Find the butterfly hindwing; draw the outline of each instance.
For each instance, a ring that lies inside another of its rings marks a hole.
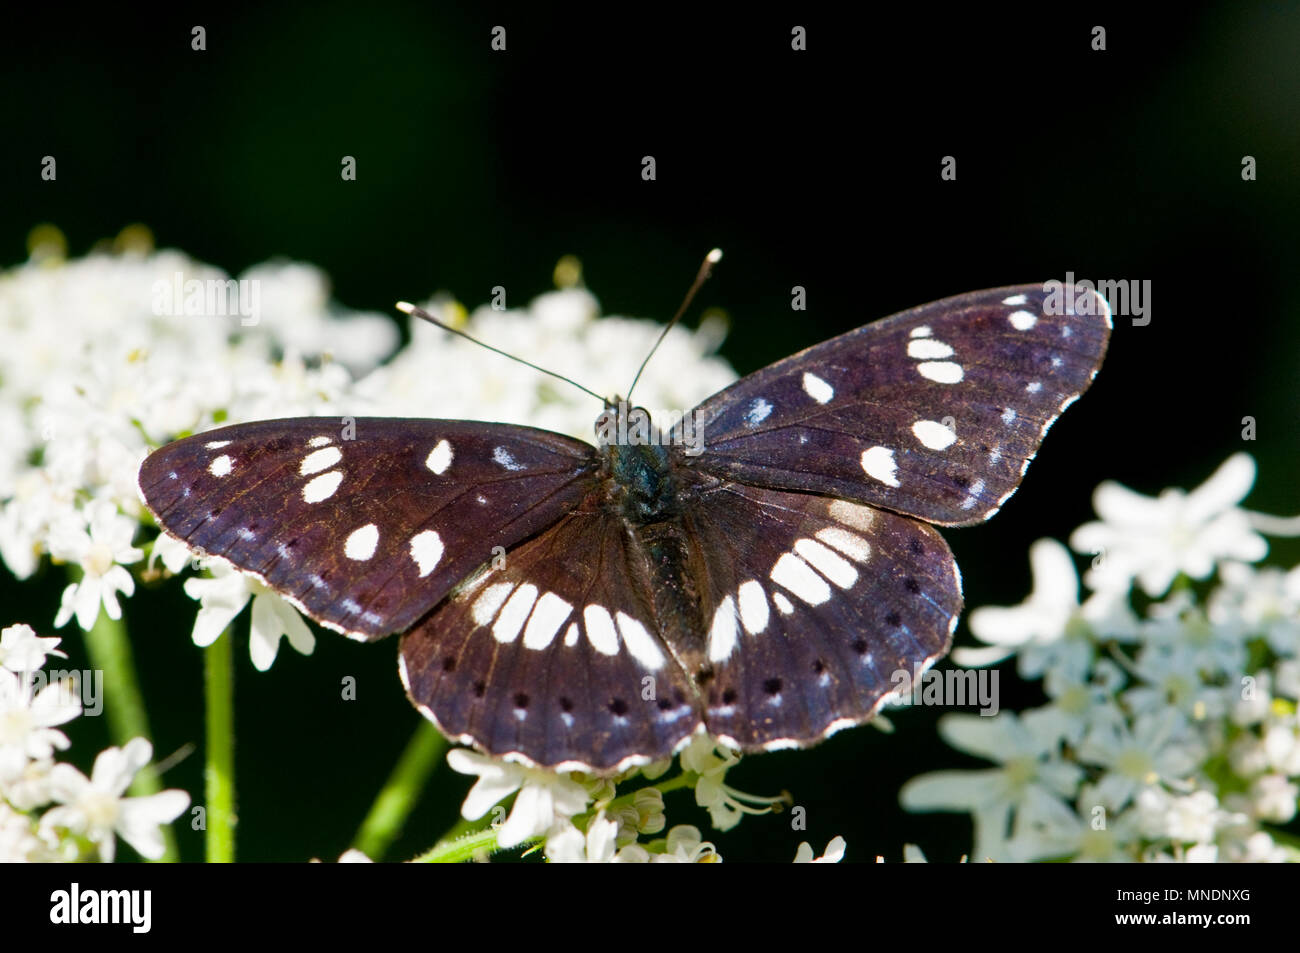
[[[910,678],[947,652],[961,604],[961,586],[955,560],[939,533],[923,523],[878,509],[824,497],[726,484],[704,495],[688,520],[702,550],[709,553],[707,576],[700,593],[708,626],[708,657],[712,670],[704,701],[708,731],[746,750],[795,746],[814,742],[840,727],[861,722],[875,712],[887,693],[899,689],[903,672]]]
[[[140,469],[140,491],[164,530],[202,553],[222,557],[294,601],[319,622],[361,638],[375,638],[409,628],[499,547],[501,551],[553,524],[588,492],[597,463],[590,445],[532,428],[464,421],[362,417],[343,427],[335,417],[261,421],[213,430],[169,444],[148,457]]]
[[[918,307],[831,339],[749,375],[705,401],[694,414],[705,449],[697,456],[680,455],[681,463],[723,478],[765,487],[831,494],[945,525],[968,525],[988,519],[1015,489],[1051,422],[1088,387],[1105,353],[1110,327],[1110,309],[1096,292],[1070,286],[1057,296],[1040,284],[971,293]]]
[[[519,756],[534,764],[603,771],[667,755],[699,726],[698,708],[684,673],[656,626],[649,571],[643,554],[632,545],[622,523],[600,508],[579,508],[546,533],[513,549],[498,566],[488,566],[401,640],[402,677],[412,702],[450,736],[473,742],[495,754]]]

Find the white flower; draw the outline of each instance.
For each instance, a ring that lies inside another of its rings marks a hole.
[[[1133,673],[1142,681],[1121,694],[1131,714],[1158,714],[1167,707],[1174,708],[1193,721],[1219,717],[1227,711],[1229,698],[1218,688],[1204,683],[1194,654],[1190,651],[1148,644],[1132,665]]]
[[[149,560],[149,568],[152,570],[156,561],[161,561],[169,573],[176,575],[183,571],[190,562],[197,557],[195,552],[184,541],[165,533],[160,533],[155,540]]]
[[[1102,520],[1082,525],[1071,537],[1071,547],[1080,552],[1102,554],[1098,564],[1088,571],[1086,581],[1093,590],[1126,589],[1135,578],[1149,596],[1163,595],[1180,572],[1196,579],[1206,579],[1221,560],[1257,561],[1267,555],[1267,541],[1251,527],[1249,516],[1237,506],[1246,496],[1255,480],[1255,462],[1247,453],[1238,453],[1229,458],[1204,484],[1189,493],[1174,488],[1164,490],[1157,499],[1141,495],[1111,480],[1101,484],[1094,494],[1094,508]]]
[[[1287,824],[1295,817],[1297,809],[1297,799],[1300,795],[1300,788],[1281,774],[1268,774],[1256,779],[1250,791],[1255,816],[1265,821]]]
[[[251,576],[239,571],[226,560],[214,559],[207,564],[212,578],[193,578],[185,580],[184,591],[202,604],[196,617],[192,639],[197,646],[205,647],[213,643],[252,599],[253,603],[250,633],[250,654],[253,665],[259,671],[269,670],[277,655],[281,636],[286,636],[293,648],[302,654],[312,654],[316,639],[297,610],[282,597]]]
[[[92,629],[102,604],[110,619],[121,619],[121,609],[116,595],[119,591],[129,596],[134,593],[134,580],[124,566],[139,561],[144,553],[130,544],[137,526],[136,521],[119,513],[114,503],[100,500],[87,506],[88,534],[83,528],[70,533],[59,532],[51,540],[51,554],[56,558],[78,562],[83,570],[82,580],[69,585],[64,591],[60,609],[55,620],[56,628],[65,625],[75,613],[78,623],[83,630]]]
[[[0,863],[24,863],[43,859],[38,856],[42,850],[42,843],[36,835],[28,817],[12,808],[0,798]]]
[[[1008,847],[1009,858],[1021,861],[1067,858],[1080,862],[1127,862],[1133,860],[1131,847],[1138,838],[1132,811],[1110,817],[1103,809],[1087,808],[1082,816],[1059,799],[1040,788],[1030,792],[1017,818],[1016,831]]]
[[[745,793],[725,784],[725,772],[739,763],[739,755],[705,734],[696,734],[681,754],[681,766],[684,771],[696,772],[700,775],[694,788],[697,804],[709,811],[712,826],[721,832],[734,828],[745,814],[760,814],[769,812],[775,804],[782,801],[783,797],[764,797]]]
[[[1022,605],[1014,607],[979,607],[969,615],[970,631],[992,648],[960,648],[953,651],[953,660],[963,665],[992,665],[1017,653],[1020,675],[1030,679],[1053,669],[1061,669],[1071,678],[1079,681],[1094,656],[1094,633],[1103,632],[1110,638],[1124,638],[1134,631],[1134,621],[1126,601],[1118,600],[1108,593],[1095,595],[1080,605],[1078,576],[1069,551],[1057,541],[1043,537],[1029,548],[1034,590]]]
[[[589,800],[587,790],[568,775],[490,757],[458,747],[447,754],[448,765],[459,773],[479,776],[462,806],[462,816],[468,820],[479,819],[511,793],[519,792],[509,816],[500,826],[497,843],[504,848],[516,846],[565,824],[574,816],[586,810]]]
[[[1046,693],[1053,701],[1051,705],[1038,709],[1044,727],[1049,728],[1056,738],[1075,747],[1097,720],[1123,718],[1114,700],[1115,688],[1123,682],[1122,670],[1107,659],[1099,659],[1093,666],[1091,682],[1074,681],[1062,668],[1052,668],[1046,672],[1043,685]]]
[[[1207,790],[1198,790],[1186,795],[1176,795],[1156,785],[1142,789],[1135,800],[1141,833],[1149,839],[1167,839],[1181,843],[1211,843],[1219,829],[1235,820],[1234,816],[1223,810],[1214,794]]]
[[[52,655],[67,659],[66,653],[56,648],[62,639],[55,637],[39,637],[28,624],[16,624],[0,630],[0,665],[14,672],[34,672],[42,667],[47,656]]]
[[[55,749],[62,750],[69,748],[68,738],[53,726],[63,724],[79,716],[82,710],[80,699],[68,680],[48,684],[33,696],[30,684],[22,677],[0,667],[0,778],[22,771],[21,759],[42,759],[51,757]]]
[[[839,863],[845,855],[846,843],[843,837],[837,835],[829,842],[823,855],[815,858],[813,849],[809,843],[804,842],[799,845],[794,862],[799,863]]]
[[[1280,863],[1300,859],[1300,851],[1277,845],[1270,835],[1263,831],[1256,831],[1239,841],[1230,842],[1227,846],[1228,860],[1235,862],[1250,863]]]
[[[1223,583],[1211,596],[1209,603],[1209,619],[1218,626],[1242,628],[1247,636],[1263,635],[1274,652],[1285,657],[1300,656],[1300,565],[1286,572],[1273,567],[1256,568],[1242,563],[1228,562],[1219,567]]]
[[[699,829],[691,825],[677,825],[670,830],[666,839],[665,848],[663,854],[652,854],[651,863],[719,863],[722,859],[711,842],[703,841]]]
[[[41,759],[15,762],[20,766],[17,771],[6,775],[0,766],[0,795],[18,810],[29,811],[50,802],[50,776],[55,763],[50,757]],[[11,760],[11,767],[16,763]]]
[[[559,826],[547,838],[545,851],[548,861],[555,863],[610,863],[616,861],[619,824],[606,818],[603,810],[589,820],[585,834],[570,822]],[[645,862],[641,855],[646,852],[642,850],[629,852],[623,862]]]
[[[1264,729],[1262,740],[1262,746],[1267,764],[1274,770],[1288,777],[1300,776],[1300,718],[1293,712],[1286,715],[1270,718]]]
[[[1135,719],[1132,729],[1124,722],[1098,722],[1079,748],[1079,760],[1104,767],[1109,770],[1096,785],[1097,801],[1112,811],[1119,811],[1143,787],[1165,782],[1176,783],[1195,770],[1205,756],[1204,746],[1188,729],[1184,717],[1173,708],[1164,708],[1159,711],[1141,714]]]
[[[940,732],[951,746],[1000,764],[1001,768],[971,771],[942,771],[925,774],[906,782],[900,793],[900,802],[908,811],[968,811],[974,815],[976,840],[973,854],[976,859],[1009,859],[1007,836],[1012,814],[1030,798],[1039,795],[1059,799],[1059,795],[1073,796],[1083,776],[1082,768],[1059,758],[1054,727],[1044,716],[1032,711],[1020,716],[1007,712],[991,718],[970,715],[946,715],[939,721]]]
[[[1187,668],[1204,673],[1208,677],[1223,675],[1239,675],[1245,667],[1247,652],[1243,638],[1245,631],[1242,626],[1225,622],[1212,623],[1188,592],[1182,592],[1148,608],[1149,620],[1142,626],[1142,636],[1149,648],[1183,657]]]
[[[98,845],[101,859],[110,863],[115,855],[115,834],[120,836],[146,859],[159,859],[165,850],[160,826],[176,819],[189,805],[189,796],[181,790],[169,790],[143,797],[123,797],[137,772],[152,759],[152,747],[148,741],[137,737],[121,749],[114,747],[105,750],[96,759],[90,780],[70,765],[57,764],[51,772],[52,798],[63,805],[46,812],[41,819],[42,829],[66,828]]]

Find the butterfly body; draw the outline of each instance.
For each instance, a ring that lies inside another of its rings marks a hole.
[[[497,755],[554,768],[612,771],[667,756],[701,730],[747,751],[802,746],[871,717],[897,687],[899,671],[913,675],[945,654],[962,604],[959,570],[935,525],[966,525],[987,519],[1010,497],[1051,421],[1088,386],[1103,357],[1111,324],[1104,300],[1074,288],[1059,313],[1044,286],[1020,286],[959,296],[896,315],[779,361],[708,399],[668,432],[655,431],[645,411],[611,400],[597,422],[598,446],[532,428],[457,420],[358,418],[350,436],[329,419],[305,418],[238,425],[180,440],[153,453],[141,467],[141,494],[166,531],[257,576],[320,623],[362,640],[402,632],[399,670],[412,702],[447,734]]]

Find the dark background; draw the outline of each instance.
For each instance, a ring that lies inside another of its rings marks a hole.
[[[473,307],[503,284],[515,305],[548,288],[556,259],[572,252],[608,312],[668,318],[707,249],[720,245],[727,257],[696,305],[725,307],[733,324],[723,352],[741,373],[881,316],[953,293],[1052,278],[1151,280],[1151,324],[1135,328],[1121,315],[1096,387],[1054,427],[1021,490],[992,524],[946,534],[964,571],[968,605],[1017,603],[1029,591],[1028,545],[1042,535],[1062,539],[1091,516],[1090,490],[1107,477],[1146,492],[1199,483],[1233,450],[1255,453],[1262,476],[1249,504],[1267,512],[1294,513],[1300,301],[1295,291],[1300,180],[1300,12],[1290,4],[1191,4],[1147,12],[1101,6],[960,14],[833,14],[802,6],[725,16],[634,5],[625,10],[471,11],[328,3],[295,10],[155,12],[136,22],[110,12],[27,11],[0,36],[0,87],[8,91],[0,125],[0,266],[22,262],[27,231],[45,221],[61,227],[77,255],[135,221],[149,225],[157,240],[234,273],[276,255],[320,265],[346,306],[377,310],[445,288]],[[246,614],[238,628],[239,856],[246,860],[332,859],[343,849],[418,720],[394,677],[395,640],[363,647],[322,632],[311,658],[285,648],[268,675],[246,664]],[[985,766],[946,747],[934,734],[935,710],[895,713],[896,733],[848,730],[815,750],[748,758],[728,779],[743,791],[791,794],[807,811],[808,831],[792,832],[786,818],[749,818],[729,835],[713,835],[687,795],[669,795],[669,823],[697,822],[728,860],[792,858],[798,841],[847,837],[850,860],[898,859],[903,842],[918,842],[933,860],[953,860],[971,845],[965,815],[907,815],[896,806],[900,784],[926,769]],[[195,606],[174,584],[126,604],[160,758],[202,737],[201,661],[188,636]],[[409,856],[428,846],[452,822],[469,781],[442,768],[393,856]],[[48,571],[33,585],[0,578],[5,623],[28,620],[48,635],[64,576]],[[1004,666],[1003,707],[1041,703],[1037,685],[1016,687]],[[202,798],[201,753],[166,777]],[[77,754],[107,743],[102,725],[84,718],[73,733]],[[358,677],[360,701],[338,701],[342,676]],[[806,286],[810,310],[792,316],[789,289]],[[185,858],[201,858],[200,836],[180,831]],[[790,27],[807,26],[808,51],[790,51]],[[43,155],[58,158],[57,182],[39,179]],[[190,50],[192,25],[207,27],[207,52]],[[490,51],[490,29],[506,26],[508,51]],[[641,181],[641,156],[656,156],[658,181]],[[939,180],[942,156],[957,157],[957,181]],[[340,180],[341,156],[357,157],[357,181]],[[1257,158],[1258,181],[1241,180],[1242,156]],[[1092,26],[1107,28],[1105,52],[1090,50]],[[1290,566],[1300,551],[1280,542],[1273,557]],[[1258,421],[1256,442],[1240,439],[1244,415]],[[74,625],[62,631],[75,661],[81,651]]]

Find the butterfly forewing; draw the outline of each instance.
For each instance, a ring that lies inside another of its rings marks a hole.
[[[708,731],[745,749],[786,747],[809,743],[842,726],[866,720],[901,683],[900,671],[912,675],[946,653],[961,604],[960,578],[950,550],[935,529],[909,518],[840,500],[731,484],[703,495],[689,519],[701,550],[710,554],[701,593],[709,626],[707,657],[713,673],[704,695]]]
[[[656,626],[649,571],[644,554],[631,541],[622,522],[595,506],[572,512],[550,531],[512,550],[501,565],[484,570],[401,640],[402,676],[411,700],[448,734],[477,744],[496,754],[520,756],[537,765],[610,770],[670,753],[699,726],[698,710],[684,672]]]
[[[315,620],[359,637],[373,638],[408,629],[459,583],[493,555],[553,525],[588,493],[597,463],[590,445],[544,431],[507,425],[432,419],[358,418],[344,426],[334,417],[260,421],[214,430],[169,444],[150,456],[140,468],[141,494],[164,530],[202,553],[223,557],[301,605]]]
[[[915,308],[824,342],[750,375],[705,401],[695,413],[706,449],[697,456],[680,455],[682,463],[725,478],[759,486],[830,494],[882,507],[942,525],[967,525],[988,519],[1015,489],[1053,419],[1088,387],[1105,353],[1110,327],[1110,309],[1097,293],[1070,286],[1056,293],[1038,284],[966,294]]]

